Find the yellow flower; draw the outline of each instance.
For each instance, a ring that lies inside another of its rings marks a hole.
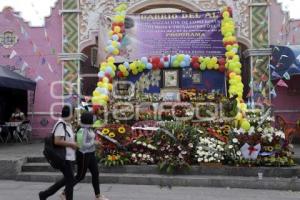
[[[124,128],[123,126],[118,128],[118,132],[122,134],[126,132],[125,126]]]
[[[112,156],[110,155],[108,155],[108,160],[111,161],[112,161]]]
[[[104,128],[102,131],[103,134],[107,135],[110,131],[108,128]]]
[[[115,137],[115,133],[111,132],[110,132],[108,136],[111,138],[114,138]]]

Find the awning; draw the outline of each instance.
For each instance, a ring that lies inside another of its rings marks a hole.
[[[276,46],[271,45],[272,50],[271,65],[270,64],[271,69],[272,79],[278,79],[283,76],[288,74],[289,76],[298,75],[300,74],[300,45],[277,46]]]
[[[19,89],[26,90],[35,90],[36,86],[36,82],[33,81],[21,75],[6,68],[7,67],[0,66],[0,87],[7,88]]]

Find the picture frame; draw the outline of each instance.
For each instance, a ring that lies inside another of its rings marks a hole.
[[[179,70],[163,70],[163,88],[179,88]]]
[[[200,84],[202,79],[202,75],[201,72],[193,72],[192,77],[193,84]]]
[[[164,101],[180,101],[180,93],[179,89],[173,88],[175,89],[168,88],[166,89],[161,89],[160,94],[160,99],[162,99]]]

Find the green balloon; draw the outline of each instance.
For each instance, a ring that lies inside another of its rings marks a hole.
[[[79,129],[76,135],[76,141],[79,147],[81,148],[83,144],[83,129]]]

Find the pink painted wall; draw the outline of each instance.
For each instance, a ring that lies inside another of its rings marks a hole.
[[[273,45],[300,45],[300,20],[293,20],[289,18],[289,14],[283,12],[281,8],[281,4],[275,2],[277,0],[273,0],[270,9],[271,9],[270,30],[271,34],[270,35],[271,39],[270,43]],[[291,94],[288,90],[293,87],[298,86],[300,79],[299,77],[292,77],[292,81],[286,81],[290,88],[280,87],[276,87],[277,97],[272,100],[274,113],[284,117],[288,120],[294,122],[298,119],[300,119],[300,94]],[[274,82],[275,85],[278,82]]]
[[[270,6],[270,36],[271,38],[270,43],[275,45],[300,44],[300,20],[293,20],[289,18],[289,14],[282,11],[281,4],[277,3],[276,0],[273,0]]]
[[[60,100],[53,98],[50,92],[51,84],[55,81],[62,81],[62,65],[58,61],[58,53],[62,52],[61,44],[62,38],[62,20],[59,11],[61,8],[61,4],[59,0],[53,9],[52,7],[51,15],[45,19],[45,27],[31,27],[10,8],[6,8],[0,14],[0,34],[6,31],[12,31],[19,39],[15,46],[8,48],[0,47],[0,65],[5,65],[13,66],[17,69],[21,69],[25,61],[29,65],[24,71],[24,75],[28,78],[35,80],[39,77],[43,79],[38,81],[35,96],[35,101],[33,109],[35,114],[28,116],[31,121],[33,129],[33,137],[35,138],[44,137],[50,130],[54,122],[50,115],[50,109],[52,104],[62,102]],[[56,96],[60,96],[62,90],[61,85],[53,89]],[[9,60],[9,56],[14,49],[18,54],[13,58]],[[50,123],[43,127],[40,123],[42,119],[46,120]],[[56,106],[54,110],[56,112],[60,112],[62,106]]]

